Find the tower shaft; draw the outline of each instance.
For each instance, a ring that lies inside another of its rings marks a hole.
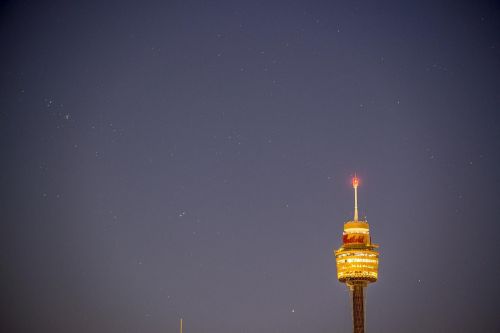
[[[352,302],[353,310],[352,308],[353,318],[353,333],[364,333],[364,286],[361,284],[356,284],[351,287],[352,298]]]

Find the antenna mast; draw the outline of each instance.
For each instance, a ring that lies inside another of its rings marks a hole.
[[[359,184],[359,180],[355,174],[354,178],[352,179],[352,183],[354,190],[354,221],[358,221],[358,215],[357,196],[357,188]]]

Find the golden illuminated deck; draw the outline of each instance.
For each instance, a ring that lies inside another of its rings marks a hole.
[[[334,253],[336,260],[338,280],[343,283],[356,281],[365,282],[373,282],[377,281],[378,275],[378,259],[379,255],[377,250],[378,246],[371,243],[371,237],[369,233],[369,224],[365,221],[350,221],[344,224],[343,242],[342,246]]]

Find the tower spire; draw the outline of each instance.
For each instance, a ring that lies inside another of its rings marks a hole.
[[[358,215],[357,196],[357,188],[359,184],[359,180],[355,173],[355,175],[352,180],[352,184],[354,189],[354,221],[358,221]]]
[[[180,318],[180,333],[183,333],[183,320],[184,319]]]

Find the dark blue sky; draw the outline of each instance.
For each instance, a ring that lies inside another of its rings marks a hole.
[[[500,8],[495,1],[279,1],[111,1],[6,1],[0,6],[0,61],[1,229],[0,258],[2,275],[1,324],[11,332],[177,332],[179,317],[184,317],[184,333],[228,332],[347,332],[352,329],[347,288],[337,281],[332,249],[340,246],[343,223],[352,216],[353,194],[348,180],[355,171],[363,179],[359,192],[360,214],[367,217],[381,253],[379,281],[367,290],[367,332],[499,332],[498,305],[500,294],[499,236],[500,162]]]

